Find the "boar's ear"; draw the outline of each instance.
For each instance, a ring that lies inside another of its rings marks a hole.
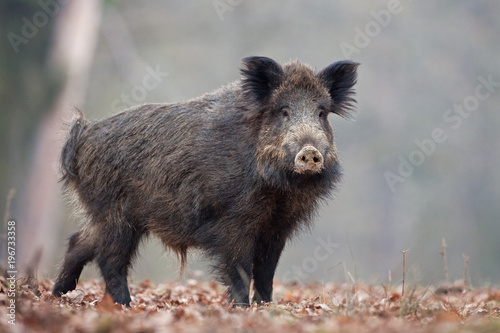
[[[354,95],[355,93],[353,87],[357,79],[357,75],[356,70],[360,63],[345,60],[333,63],[318,73],[318,77],[323,81],[330,94],[332,101],[332,112],[336,113],[345,118],[349,118],[349,111],[351,111],[355,102]]]
[[[283,73],[282,67],[276,62],[270,58],[253,56],[242,59],[244,67],[241,69],[242,79],[242,86],[244,94],[248,97],[251,98],[260,103],[265,101],[271,94],[273,90],[279,86]]]

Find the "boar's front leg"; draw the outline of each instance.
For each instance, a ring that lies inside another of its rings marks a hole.
[[[253,262],[253,266],[254,294],[252,302],[257,302],[259,305],[262,301],[267,302],[272,302],[273,279],[278,262],[286,241],[284,236],[276,234],[272,234],[270,235],[261,235],[257,238]]]
[[[234,306],[241,306],[245,307],[249,306],[249,292],[251,277],[252,257],[250,254],[248,257],[232,258],[227,261],[224,268],[222,268],[225,272],[223,280],[225,284],[229,286],[228,293],[230,298],[229,302],[234,302]]]

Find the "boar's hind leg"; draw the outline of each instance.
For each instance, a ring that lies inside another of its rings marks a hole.
[[[85,237],[82,231],[82,229],[71,236],[68,243],[68,248],[61,268],[52,292],[54,296],[59,297],[71,290],[75,289],[81,273],[85,265],[95,257],[95,253],[96,247],[91,241],[89,237]]]
[[[128,269],[139,245],[143,232],[132,227],[123,221],[120,221],[124,227],[119,230],[115,230],[111,229],[107,234],[107,238],[100,244],[96,260],[106,284],[106,293],[110,294],[115,302],[129,306],[131,301],[127,280]]]
[[[262,303],[262,301],[267,302],[272,302],[273,279],[279,259],[285,244],[285,240],[284,237],[278,237],[262,236],[257,239],[255,249],[253,265],[254,294],[252,302]]]

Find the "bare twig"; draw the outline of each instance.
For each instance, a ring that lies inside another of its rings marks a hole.
[[[4,226],[6,226],[9,218],[10,218],[10,208],[12,200],[16,193],[16,189],[12,188],[11,188],[7,196],[5,212],[4,217]]]
[[[354,273],[354,275],[357,279],[358,275],[356,264],[350,242],[349,237],[347,232],[346,231],[346,236],[348,247],[350,254],[353,265]]]
[[[440,254],[443,258],[444,264],[444,269],[446,282],[449,283],[449,277],[447,261],[446,250],[447,246],[445,238],[443,236],[442,240],[442,244],[440,252]]]
[[[402,285],[402,289],[401,298],[405,297],[404,296],[404,294],[405,288],[404,290],[405,282],[405,266],[406,266],[405,262],[405,258],[406,252],[410,251],[409,250],[401,251],[402,255],[403,253],[403,268]]]
[[[343,262],[341,261],[339,262],[333,266],[332,266],[325,270],[327,271],[324,272],[329,272],[335,268],[343,264]]]
[[[465,254],[463,254],[464,266],[464,284],[465,288],[470,288],[471,286],[471,281],[468,264],[469,264],[469,256],[468,256]]]

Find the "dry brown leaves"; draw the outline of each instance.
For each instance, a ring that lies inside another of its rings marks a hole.
[[[352,285],[314,284],[303,286],[285,286],[275,281],[275,303],[247,308],[229,308],[223,287],[215,283],[190,280],[183,284],[174,282],[153,284],[146,280],[138,284],[131,284],[132,306],[128,308],[115,304],[108,295],[103,295],[103,283],[97,279],[79,283],[77,289],[66,294],[59,300],[50,294],[53,282],[48,280],[18,279],[15,326],[8,324],[7,307],[10,301],[5,280],[0,286],[0,332],[254,332],[416,332],[500,332],[500,289],[479,289],[467,291],[455,286],[442,288],[417,288],[405,292],[405,298],[396,290],[384,287],[359,284]]]

